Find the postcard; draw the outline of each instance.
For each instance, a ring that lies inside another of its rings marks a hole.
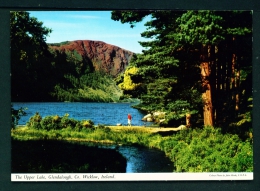
[[[30,11],[10,11],[11,75],[11,182],[110,181],[136,181],[231,180],[253,180],[253,137],[252,115],[253,105],[252,82],[252,46],[253,28],[252,19],[253,11],[171,10],[51,11]]]

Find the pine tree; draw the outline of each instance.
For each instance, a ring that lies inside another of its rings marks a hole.
[[[136,22],[140,21],[147,15],[151,15],[151,21],[146,22],[147,30],[140,35],[153,40],[139,43],[145,48],[142,54],[138,56],[130,63],[139,68],[139,75],[142,75],[141,81],[146,88],[143,98],[151,99],[155,95],[157,91],[147,91],[147,87],[157,79],[164,78],[170,78],[174,79],[178,82],[171,86],[174,93],[170,94],[168,103],[164,101],[166,108],[169,103],[182,103],[186,101],[194,106],[186,109],[190,110],[196,108],[199,112],[199,98],[194,101],[194,96],[201,90],[202,96],[204,125],[215,125],[214,120],[221,121],[226,121],[225,117],[220,115],[223,110],[228,112],[238,110],[240,102],[239,96],[240,70],[241,58],[250,57],[250,51],[237,50],[238,45],[236,39],[245,45],[245,36],[251,36],[252,19],[250,11],[187,11],[147,11],[143,12],[115,11],[112,14],[112,19],[119,20],[123,23],[129,22],[132,28]],[[234,106],[227,104],[235,100]],[[174,108],[178,108],[176,104],[173,104]],[[244,17],[246,21],[240,22]],[[228,95],[227,99],[224,95]]]

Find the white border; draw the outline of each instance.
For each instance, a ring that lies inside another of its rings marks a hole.
[[[53,182],[59,181],[57,182],[64,181],[122,181],[168,181],[197,180],[253,180],[253,172],[243,172],[221,173],[223,172],[218,173],[212,172],[214,173],[34,173],[27,174],[19,173],[11,173],[11,181],[18,182],[44,182],[49,181]]]

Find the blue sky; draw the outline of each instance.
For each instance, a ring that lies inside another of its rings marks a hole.
[[[145,18],[143,22],[137,23],[134,28],[130,28],[129,23],[123,24],[121,22],[112,20],[110,11],[30,11],[30,16],[35,17],[40,21],[42,21],[44,26],[52,29],[53,31],[47,38],[47,43],[57,43],[65,41],[82,40],[96,40],[103,41],[109,44],[115,45],[130,51],[137,53],[141,53],[142,49],[143,49],[137,41],[147,41],[147,39],[141,37],[140,33],[144,32],[147,28],[143,25],[149,18]]]

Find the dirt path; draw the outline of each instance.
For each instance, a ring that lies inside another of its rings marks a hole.
[[[112,130],[113,130],[117,131],[129,129],[130,131],[130,129],[137,130],[141,130],[146,131],[151,133],[164,132],[179,131],[185,129],[186,129],[186,127],[181,125],[182,126],[180,126],[176,128],[172,127],[162,128],[152,127],[136,126],[130,126],[132,127],[126,126],[107,126]]]

